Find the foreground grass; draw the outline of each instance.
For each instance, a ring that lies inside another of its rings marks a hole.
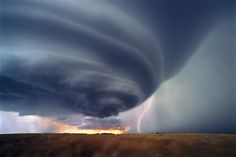
[[[0,135],[0,157],[236,157],[236,135],[190,134],[176,134],[144,135],[89,135],[67,134],[17,134],[15,135]]]

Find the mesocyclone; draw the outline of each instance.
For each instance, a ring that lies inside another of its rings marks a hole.
[[[162,65],[160,53],[157,42],[150,31],[143,25],[120,10],[112,6],[99,3],[83,1],[79,2],[71,0],[66,3],[62,1],[22,0],[18,1],[11,0],[1,2],[1,51],[0,55],[1,101],[13,104],[16,102],[21,104],[19,109],[25,112],[38,112],[37,109],[40,109],[42,113],[47,113],[49,109],[59,108],[69,110],[91,116],[105,117],[118,114],[119,112],[127,110],[143,102],[156,88],[160,83]],[[18,107],[12,106],[13,109]],[[0,107],[4,108],[4,104]]]
[[[155,91],[163,80],[167,78],[168,68],[176,66],[175,64],[168,64],[171,53],[161,51],[160,44],[157,38],[157,32],[140,20],[132,16],[112,3],[98,1],[74,0],[62,1],[64,0],[54,0],[50,1],[42,0],[0,0],[0,7],[0,88],[0,109],[5,110],[18,111],[22,114],[50,115],[55,114],[80,113],[87,116],[102,117],[106,117],[116,115],[120,112],[130,109],[140,104]]]

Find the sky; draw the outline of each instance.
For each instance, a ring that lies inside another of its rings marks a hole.
[[[152,105],[148,110],[143,118],[142,127],[143,132],[206,132],[229,133],[235,133],[236,129],[235,120],[236,117],[235,112],[235,104],[236,100],[235,89],[235,57],[235,49],[233,46],[235,42],[233,39],[232,30],[231,19],[227,20],[219,25],[209,34],[195,53],[189,60],[181,71],[174,77],[164,82],[152,97]],[[132,110],[128,112],[121,114],[124,118],[124,120],[132,115]],[[141,113],[146,104],[144,104],[137,108],[137,113]],[[134,114],[133,117],[138,116]]]
[[[82,129],[107,129],[111,128],[122,129],[129,128],[129,133],[178,132],[202,132],[225,133],[236,133],[235,100],[235,26],[234,1],[177,1],[128,1],[99,1],[71,0],[66,3],[61,0],[46,1],[12,0],[1,0],[0,29],[1,34],[0,41],[0,133],[45,132],[61,132],[62,128],[75,127]]]

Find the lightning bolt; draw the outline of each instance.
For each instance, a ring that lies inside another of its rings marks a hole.
[[[141,132],[141,128],[140,130],[141,126],[141,123],[144,115],[151,106],[152,105],[152,101],[153,97],[151,96],[145,103],[144,109],[141,114],[140,114],[138,118],[137,128],[139,135]]]

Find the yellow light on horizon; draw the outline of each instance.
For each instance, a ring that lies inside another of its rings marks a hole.
[[[86,129],[82,129],[72,125],[66,124],[56,121],[51,120],[46,118],[41,119],[41,121],[44,124],[52,126],[54,128],[54,132],[57,133],[66,133],[83,134],[113,134],[117,135],[126,133],[128,132],[130,128],[129,127],[115,128],[109,128],[103,129],[105,128]]]
[[[82,129],[70,127],[68,128],[60,128],[62,129],[58,130],[58,133],[70,133],[85,134],[107,134],[105,133],[109,134],[113,134],[118,135],[126,133],[129,129],[130,128],[120,129]]]

